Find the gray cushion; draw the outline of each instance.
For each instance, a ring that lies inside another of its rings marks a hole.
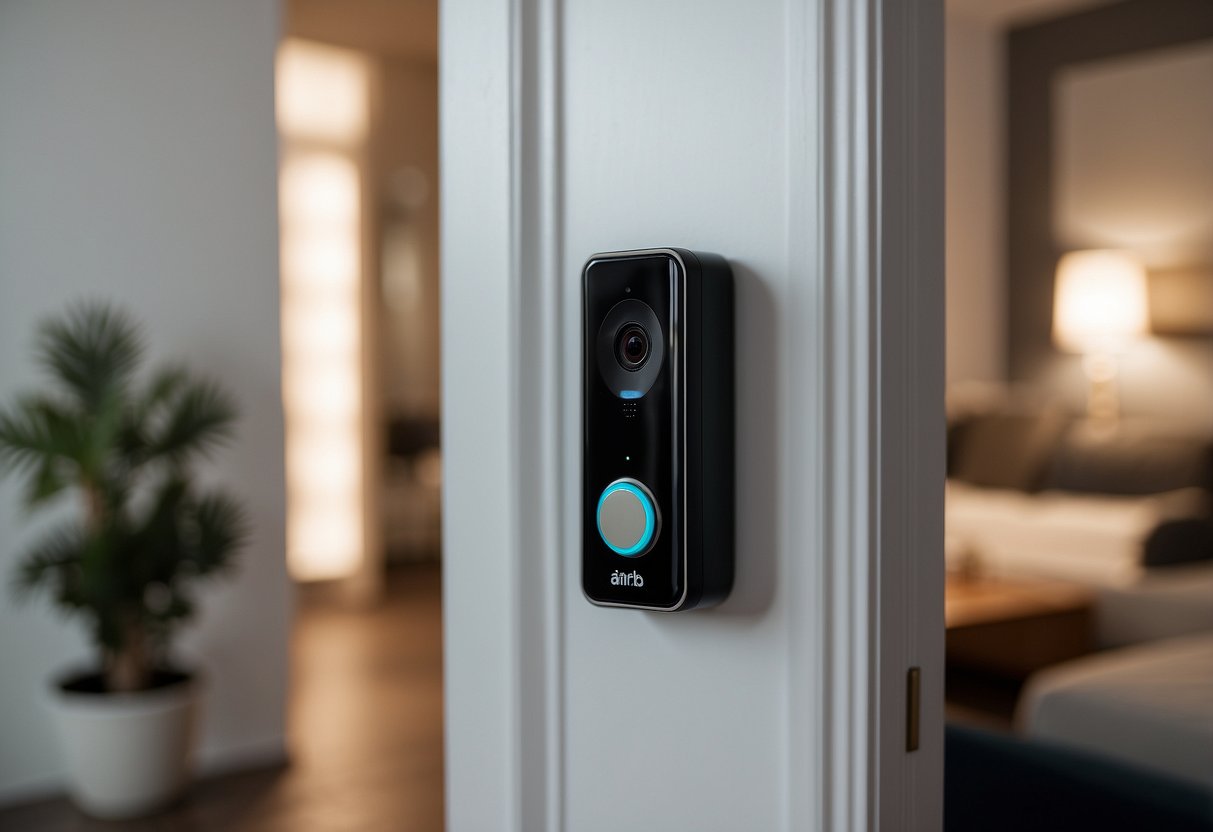
[[[1192,518],[1163,522],[1149,536],[1144,544],[1142,562],[1145,567],[1161,567],[1213,560],[1213,521],[1206,518]]]
[[[1155,435],[1132,429],[1124,429],[1107,438],[1076,428],[1067,432],[1060,442],[1044,483],[1044,487],[1072,491],[1132,495],[1152,494],[1192,487],[1213,488],[1211,473],[1213,455],[1207,440]]]
[[[979,415],[967,420],[954,439],[955,463],[948,467],[955,478],[978,486],[1034,491],[1040,488],[1067,420],[1055,410],[1038,414],[1002,412]]]

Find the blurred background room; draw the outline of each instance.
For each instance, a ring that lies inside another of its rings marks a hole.
[[[1057,0],[948,0],[946,69],[948,482],[946,504],[948,753],[946,795],[949,828],[1205,828],[1213,801],[1213,242],[1213,6],[1179,0],[1092,2]]]
[[[5,531],[0,617],[0,830],[116,828],[85,815],[111,815],[123,829],[441,829],[443,812],[439,342],[438,0],[390,0],[99,4],[60,1],[0,5],[0,405],[45,383],[32,353],[39,324],[86,300],[113,304],[140,326],[150,360],[187,361],[202,377],[221,379],[237,413],[231,439],[198,465],[201,479],[222,479],[239,498],[251,534],[222,577],[193,596],[196,619],[173,644],[172,658],[204,679],[197,751],[190,760],[200,784],[166,810],[147,784],[127,783],[145,801],[62,793],[78,776],[59,747],[56,720],[45,706],[50,679],[89,660],[88,631],[41,598],[19,603],[7,590],[21,549],[41,528],[26,518],[21,477],[0,480],[0,527]],[[70,499],[50,506],[52,519],[70,516]]]

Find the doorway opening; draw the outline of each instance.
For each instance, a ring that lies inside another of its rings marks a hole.
[[[1213,14],[1195,20],[1181,2],[1041,2],[1011,4],[988,0],[949,0],[947,7],[947,280],[948,476],[946,505],[947,737],[945,802],[948,828],[1209,828],[1213,776],[1213,455],[1213,163],[1207,151],[1213,144]]]
[[[288,0],[277,64],[277,111],[279,127],[283,384],[287,442],[287,566],[298,587],[288,734],[293,762],[287,778],[324,805],[338,787],[350,829],[392,821],[394,828],[441,829],[443,816],[441,581],[437,1],[332,2]]]

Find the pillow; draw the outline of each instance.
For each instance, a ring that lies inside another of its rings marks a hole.
[[[956,479],[983,487],[1035,491],[1042,485],[1043,478],[1066,423],[1066,418],[1056,411],[1048,410],[1039,414],[1000,412],[976,416],[966,422],[962,431],[956,438],[956,458],[950,474]]]
[[[946,476],[952,478],[956,476],[956,472],[959,465],[959,455],[964,443],[967,431],[972,422],[972,417],[948,421],[946,435]]]
[[[1213,560],[1213,521],[1202,518],[1191,518],[1162,522],[1146,539],[1143,549],[1142,565],[1148,568],[1168,566]]]
[[[1125,496],[1046,491],[1031,495],[1018,490],[988,489],[949,480],[946,487],[945,554],[950,569],[967,563],[996,576],[1068,580],[1100,586],[1120,586],[1138,579],[1143,568],[1143,544],[1155,529],[1165,522],[1198,516],[1207,503],[1208,492],[1196,488],[1146,496]]]
[[[1151,494],[1192,487],[1213,488],[1213,456],[1208,439],[1159,435],[1126,428],[1108,437],[1078,429],[1070,430],[1059,444],[1045,483],[1046,488],[1070,491],[1131,495]]]

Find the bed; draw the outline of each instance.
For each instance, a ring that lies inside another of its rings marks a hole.
[[[952,480],[947,483],[945,552],[950,571],[978,572],[989,577],[1066,581],[1095,591],[1097,641],[1101,647],[1112,647],[1213,630],[1213,561],[1150,568],[1143,565],[1143,542],[1162,521],[1203,511],[1207,491],[1191,488],[1144,496],[1082,494],[1053,490],[1029,493],[1012,489],[986,488]]]
[[[1018,704],[1017,722],[1022,732],[1030,738],[1096,753],[1155,770],[1207,788],[1213,802],[1213,633],[1203,633],[1108,651],[1041,671],[1031,678]]]

